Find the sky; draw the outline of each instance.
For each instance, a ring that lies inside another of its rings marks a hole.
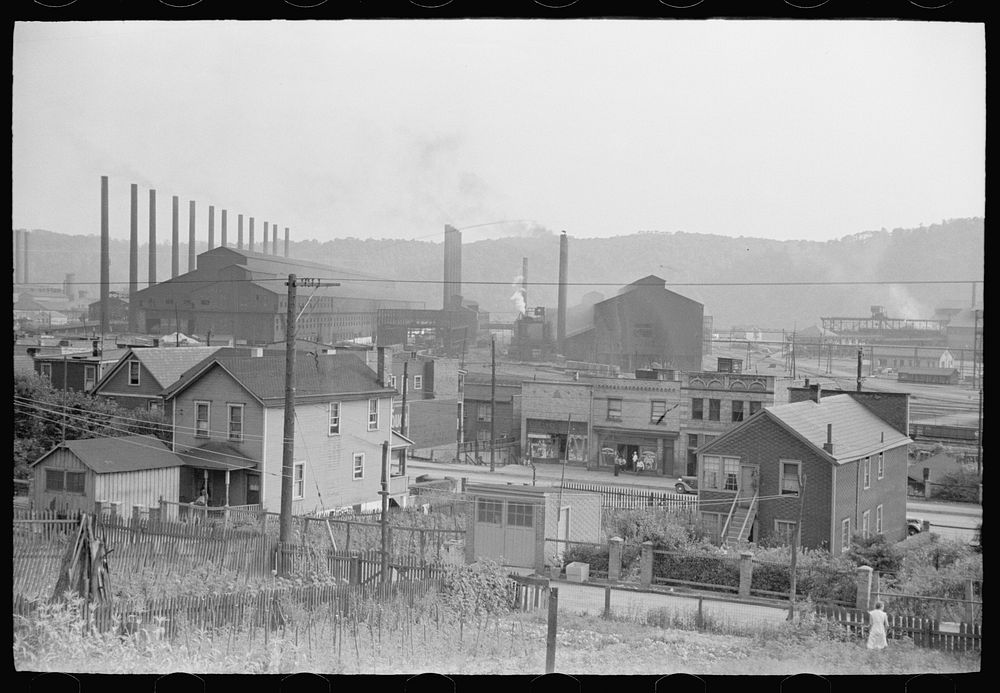
[[[129,238],[129,185],[138,184],[140,240],[146,240],[149,189],[156,189],[160,242],[168,239],[171,197],[178,195],[183,241],[189,201],[195,200],[199,240],[207,238],[208,206],[214,204],[216,234],[225,208],[232,235],[237,214],[289,228],[291,239],[380,238],[442,240],[445,223],[465,229],[464,242],[544,228],[578,237],[606,237],[656,230],[793,240],[829,240],[869,230],[918,227],[957,217],[985,216],[985,37],[982,23],[892,21],[591,20],[76,22],[17,23],[14,28],[12,98],[12,226],[83,235],[100,233],[100,178],[108,175],[111,237]]]

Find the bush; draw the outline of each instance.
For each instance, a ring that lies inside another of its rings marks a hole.
[[[444,575],[442,589],[442,597],[445,605],[464,616],[473,615],[499,614],[510,611],[514,604],[516,587],[505,569],[494,561],[482,560],[468,565],[450,566]]]
[[[849,559],[859,566],[869,566],[874,570],[880,572],[895,572],[899,569],[901,557],[896,545],[888,542],[885,535],[878,534],[867,537],[860,535],[854,535],[849,549],[847,553]]]
[[[631,544],[639,545],[647,541],[653,542],[655,548],[666,550],[677,550],[694,541],[694,525],[690,522],[687,514],[656,508],[650,509],[628,510],[613,509],[605,511],[603,524],[609,538],[616,536],[622,538],[626,545]]]
[[[609,549],[606,544],[600,546],[576,545],[572,545],[563,552],[563,563],[567,564],[573,562],[581,562],[589,564],[591,572],[596,572],[607,573],[609,565]]]
[[[968,470],[961,470],[943,475],[938,482],[931,484],[932,496],[936,499],[960,502],[979,502],[979,486],[982,482],[982,476]]]

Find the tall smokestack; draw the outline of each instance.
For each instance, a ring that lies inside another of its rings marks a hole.
[[[196,208],[195,201],[191,200],[189,203],[189,226],[188,259],[188,272],[194,271],[196,262],[196,254],[195,250],[196,238],[195,226],[196,222]]]
[[[101,232],[100,255],[100,322],[101,334],[106,334],[110,331],[108,327],[109,307],[109,276],[110,272],[109,239],[108,198],[108,176],[101,176]]]
[[[138,288],[138,185],[133,183],[130,188],[130,237],[129,260],[129,331],[137,331],[136,310],[136,295]]]
[[[456,301],[456,296],[460,299],[462,292],[461,282],[462,278],[461,265],[461,231],[449,225],[445,225],[444,257],[444,269],[443,308],[447,310],[452,308]]]
[[[976,305],[977,287],[976,282],[972,282],[972,299],[971,303],[970,308],[975,309]]]
[[[222,208],[221,213],[221,241],[220,245],[223,247],[227,247],[227,210]]]
[[[26,284],[30,283],[30,260],[29,241],[30,233],[26,228],[22,233],[22,275],[23,283]]]
[[[248,249],[250,252],[254,252],[254,217],[249,217],[249,230]]]
[[[148,252],[148,285],[153,287],[156,283],[157,274],[156,269],[156,252],[157,248],[156,243],[156,191],[153,189],[149,189],[149,229]]]
[[[243,249],[244,245],[243,224],[243,214],[238,214],[237,247],[239,249]]]
[[[268,255],[268,232],[269,222],[265,221],[264,223],[262,243],[262,250],[263,254]]]
[[[23,284],[22,269],[22,229],[14,229],[14,284]]]
[[[276,224],[272,223],[272,255],[278,256],[278,228]]]
[[[522,297],[524,302],[525,312],[527,312],[527,292],[528,284],[527,280],[528,270],[528,258],[525,256],[522,260]]]
[[[210,250],[214,247],[214,206],[210,204],[209,208],[208,219],[208,245],[207,249]]]
[[[560,239],[559,264],[558,305],[557,308],[557,338],[558,348],[560,353],[565,353],[566,321],[566,293],[568,277],[567,267],[568,263],[568,241],[565,230],[561,232]]]
[[[285,226],[284,243],[284,257],[288,258],[289,254],[289,228]]]
[[[179,201],[178,196],[172,196],[172,240],[173,246],[171,260],[171,278],[178,276],[179,272]]]
[[[65,295],[70,302],[74,301],[76,297],[75,280],[75,275],[72,273],[66,273],[63,286]]]

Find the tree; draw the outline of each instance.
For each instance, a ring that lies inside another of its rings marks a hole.
[[[57,390],[38,374],[15,374],[13,390],[14,408],[13,437],[14,477],[29,478],[31,464],[61,441],[97,437],[111,437],[141,434],[154,436],[166,442],[170,441],[170,430],[160,412],[127,409],[110,400],[80,392]]]

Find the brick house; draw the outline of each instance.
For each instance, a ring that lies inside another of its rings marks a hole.
[[[908,404],[907,397],[881,397],[886,393],[833,394],[824,398],[818,385],[808,389],[811,398],[763,409],[698,450],[699,500],[704,527],[717,542],[730,543],[743,539],[781,543],[792,540],[803,501],[802,547],[827,548],[834,554],[848,549],[853,534],[883,534],[893,542],[906,537],[907,457],[908,438],[905,432]],[[805,497],[800,499],[800,474],[806,476]],[[887,412],[885,417],[873,413],[880,408]]]
[[[520,405],[522,382],[520,377],[496,376],[495,396],[491,404],[491,376],[486,374],[471,373],[465,377],[463,417],[463,430],[465,440],[489,441],[491,436],[491,427],[497,439],[519,440],[521,426]]]
[[[112,369],[126,351],[125,349],[109,349],[103,350],[96,347],[90,350],[71,353],[54,354],[50,353],[33,353],[33,362],[34,370],[51,384],[53,388],[70,390],[87,393],[92,392],[100,378]]]
[[[256,348],[250,355],[217,355],[203,361],[163,394],[166,401],[173,404],[173,448],[184,460],[190,473],[181,477],[181,501],[193,500],[204,483],[209,488],[209,505],[261,504],[265,510],[278,511],[280,502],[284,425],[285,353]],[[328,511],[349,506],[378,507],[380,486],[383,442],[390,441],[390,454],[409,443],[390,429],[394,390],[385,386],[357,353],[309,354],[300,351],[296,358],[295,423],[293,483],[293,514]],[[406,476],[396,475],[390,479],[390,497],[402,506],[407,489]]]

